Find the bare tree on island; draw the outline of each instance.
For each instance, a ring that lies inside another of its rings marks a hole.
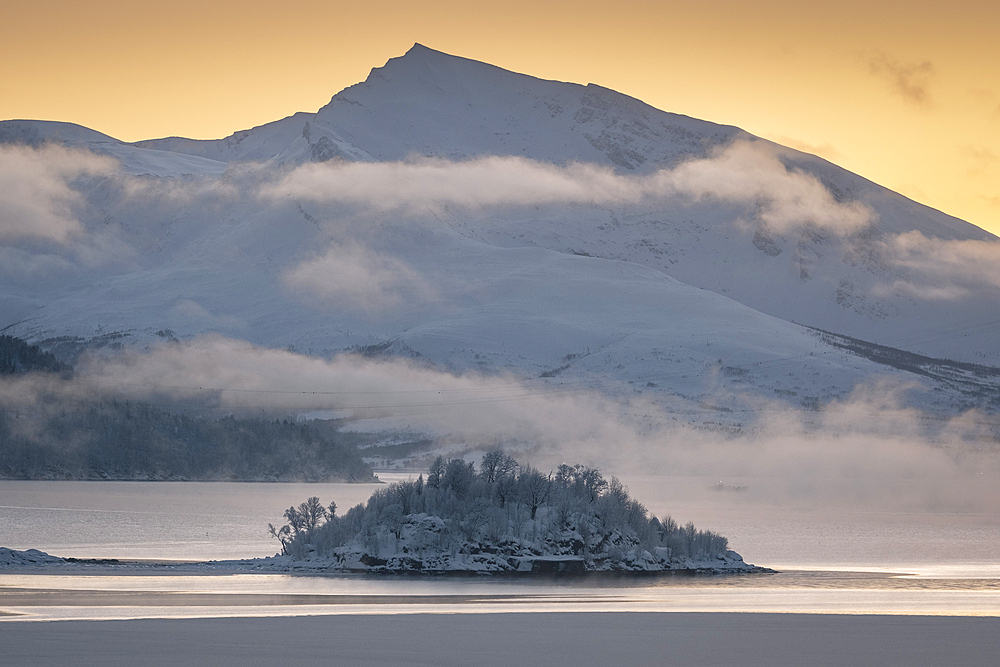
[[[314,496],[309,498],[297,507],[290,507],[283,513],[287,523],[278,530],[272,524],[268,524],[269,534],[280,541],[283,549],[283,553],[287,554],[289,543],[300,535],[309,535],[325,521],[333,517],[336,509],[336,503],[332,502],[328,509],[322,505],[318,497]]]
[[[544,475],[534,468],[528,466],[522,469],[518,477],[518,483],[520,499],[530,510],[530,516],[533,521],[536,517],[537,509],[548,499],[552,484],[551,476]]]

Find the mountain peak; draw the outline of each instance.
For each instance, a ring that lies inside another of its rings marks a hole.
[[[485,72],[504,73],[521,77],[493,65],[467,58],[450,54],[415,43],[404,55],[389,59],[383,67],[373,68],[365,84],[380,79],[398,80],[403,79],[424,79],[429,77],[435,80],[439,77],[447,79],[475,77],[481,77]]]
[[[405,57],[416,57],[439,56],[447,56],[450,55],[443,52],[426,46],[417,42],[402,56]]]
[[[414,45],[401,56],[390,59],[390,62],[403,60],[408,61],[437,62],[464,62],[497,69],[501,68],[479,61],[448,53],[428,47],[419,43],[414,43]]]

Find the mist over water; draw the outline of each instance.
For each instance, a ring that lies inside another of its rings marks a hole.
[[[583,384],[549,384],[508,374],[455,373],[406,359],[344,354],[325,359],[252,345],[243,341],[211,336],[137,352],[85,358],[73,380],[28,375],[0,381],[0,398],[7,407],[28,414],[77,409],[91,399],[152,401],[163,406],[211,406],[216,414],[297,414],[319,409],[359,419],[347,427],[432,437],[449,450],[476,459],[486,450],[506,446],[519,461],[549,471],[561,463],[593,465],[624,480],[656,476],[666,481],[664,502],[711,502],[711,498],[731,497],[735,503],[765,511],[802,511],[858,516],[873,512],[888,516],[924,515],[986,518],[1000,516],[1000,449],[991,415],[974,411],[946,419],[905,405],[906,386],[888,379],[858,386],[851,395],[812,411],[751,395],[741,397],[749,408],[735,417],[708,413],[688,398],[639,395],[626,385],[609,382],[599,389]],[[658,505],[662,492],[652,485],[636,497],[656,514],[671,511]],[[709,487],[720,482],[726,487],[740,487],[738,492],[709,494]],[[732,389],[720,392],[718,402],[732,401]],[[14,419],[9,428],[25,428],[31,421]]]

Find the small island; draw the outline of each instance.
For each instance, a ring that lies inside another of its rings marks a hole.
[[[325,507],[316,496],[284,512],[284,526],[269,525],[270,534],[282,542],[281,554],[257,562],[268,569],[405,574],[528,574],[581,575],[589,573],[749,573],[770,571],[745,563],[739,554],[729,549],[728,539],[710,531],[697,530],[691,522],[681,527],[671,517],[653,518],[614,476],[607,481],[598,468],[563,464],[548,475],[530,466],[521,466],[507,453],[496,451],[485,454],[477,472],[474,464],[459,458],[436,458],[425,480],[398,482],[376,491],[367,502],[337,516],[335,502]]]

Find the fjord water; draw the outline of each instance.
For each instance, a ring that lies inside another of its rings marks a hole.
[[[267,535],[267,523],[283,524],[282,511],[314,495],[328,503],[334,499],[342,511],[367,499],[379,484],[311,484],[275,483],[12,481],[0,480],[0,545],[17,549],[36,548],[64,557],[175,560],[233,559],[273,555],[280,545]]]
[[[251,574],[178,565],[175,569],[135,571],[83,567],[64,571],[41,568],[0,573],[0,610],[7,620],[63,620],[368,614],[558,612],[756,612],[1000,616],[1000,568],[994,555],[1000,532],[995,517],[776,509],[753,503],[746,494],[713,491],[708,479],[636,478],[629,482],[657,516],[669,512],[678,520],[723,533],[748,562],[781,570],[773,575],[567,581],[341,575]],[[64,557],[197,561],[265,556],[275,553],[277,545],[266,533],[267,522],[280,523],[283,510],[313,494],[343,510],[366,499],[378,484],[11,481],[0,481],[0,545],[20,549],[36,548]],[[408,475],[382,473],[381,478],[390,482]]]
[[[267,535],[267,523],[281,524],[284,509],[317,495],[325,504],[335,500],[341,512],[367,499],[380,484],[307,483],[133,482],[18,481],[4,480],[0,482],[0,545],[16,549],[36,548],[62,557],[201,561],[274,555],[279,545]],[[1000,541],[1000,517],[984,515],[844,509],[824,507],[778,507],[755,501],[752,494],[712,491],[712,479],[640,477],[625,480],[635,495],[657,516],[669,514],[682,523],[689,521],[727,536],[732,547],[748,562],[776,569],[859,570],[957,577],[1000,577],[1000,560],[995,553]],[[408,477],[406,473],[380,473],[384,482]]]

